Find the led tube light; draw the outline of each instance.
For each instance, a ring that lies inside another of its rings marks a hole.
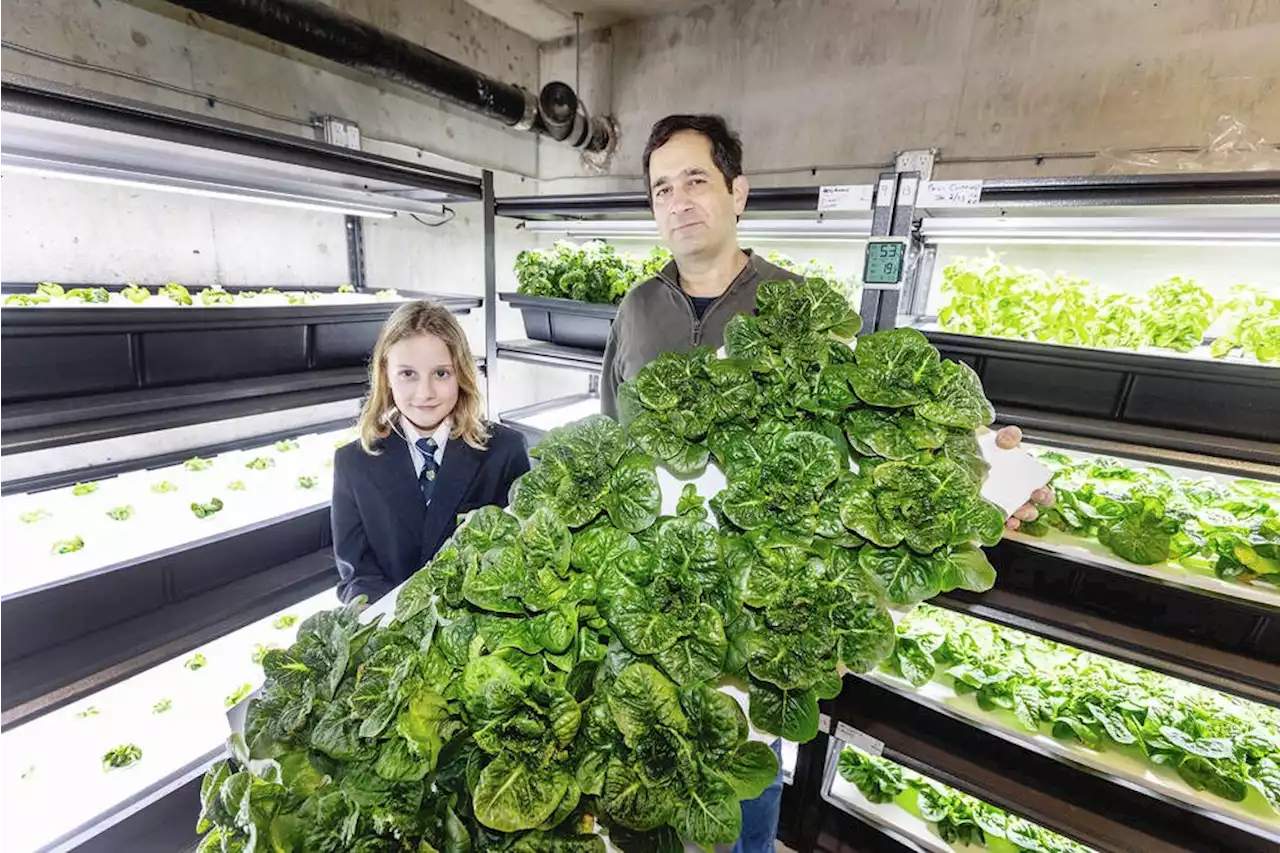
[[[745,236],[803,240],[808,239],[862,242],[868,237],[871,219],[790,220],[759,220],[745,219],[738,223],[738,232]],[[577,239],[642,239],[657,240],[659,236],[657,225],[653,221],[634,220],[566,221],[560,220],[530,220],[522,225],[528,232],[546,234],[560,234]]]
[[[991,219],[975,218],[954,219],[930,217],[923,220],[920,231],[926,241],[937,244],[970,244],[974,243],[1083,245],[1088,244],[1131,245],[1280,245],[1280,217],[1108,217],[1083,216],[1079,217],[1024,217]]]
[[[395,210],[362,205],[352,202],[331,202],[283,192],[161,175],[147,175],[143,173],[126,173],[100,166],[89,166],[59,161],[39,161],[19,155],[4,154],[0,159],[0,166],[6,172],[16,172],[95,183],[254,203],[337,214],[377,218],[391,218],[397,214]]]

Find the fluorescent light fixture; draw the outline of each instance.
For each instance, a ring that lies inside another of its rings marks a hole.
[[[743,219],[738,224],[738,232],[745,236],[774,239],[861,242],[868,237],[871,222],[869,218],[808,220],[790,219]],[[531,233],[559,234],[572,239],[634,239],[657,240],[660,236],[653,220],[530,220],[522,224]]]
[[[1257,246],[1280,245],[1280,215],[1268,217],[1114,217],[1092,216],[1066,217],[926,218],[921,225],[921,234],[926,241],[937,244],[962,244],[995,243],[1003,245],[1037,244],[1076,245],[1236,245]]]
[[[5,154],[0,159],[0,166],[5,171],[173,193],[309,210],[327,213],[377,218],[393,218],[395,210],[363,205],[356,202],[332,202],[286,192],[185,178],[177,176],[128,172],[103,166],[87,165],[54,160],[39,160],[18,155]]]

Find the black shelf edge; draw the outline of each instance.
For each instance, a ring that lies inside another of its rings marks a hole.
[[[985,394],[996,407],[1019,407],[1039,412],[1051,412],[1155,430],[1169,430],[1265,443],[1280,451],[1280,444],[1272,443],[1280,417],[1280,368],[1240,361],[1219,361],[1056,345],[926,331],[925,335],[943,356],[967,363],[980,377]]]
[[[0,453],[18,453],[302,407],[364,397],[368,372],[362,368],[343,368],[335,370],[208,383],[177,387],[162,387],[78,397],[60,401],[39,401],[5,404],[0,422]]]
[[[1216,381],[1227,380],[1265,387],[1280,381],[1280,368],[1240,359],[1207,359],[1180,355],[1105,349],[944,332],[933,330],[923,330],[924,335],[939,348],[975,356],[1010,355],[1024,361],[1106,370],[1120,370],[1178,378],[1196,376]]]
[[[516,308],[530,307],[552,309],[557,313],[613,320],[616,316],[618,306],[611,304],[590,303],[577,300],[554,297],[537,296],[515,292],[500,292],[498,295],[500,300]]]
[[[1215,603],[1235,616],[1280,616],[1280,588],[1276,593],[1274,602],[1242,597],[1229,591],[1193,585],[1175,573],[1162,573],[1158,568],[1148,575],[1089,556],[1064,553],[1056,549],[1052,543],[1041,541],[1033,537],[1022,539],[1005,538],[996,548],[1038,559],[1068,571],[1096,571],[1138,586],[1166,587],[1197,599],[1202,598]]]
[[[337,576],[331,549],[326,547],[167,607],[97,631],[44,652],[5,664],[6,679],[23,678],[25,683],[6,688],[6,708],[0,718],[0,730],[6,730],[81,699],[297,603],[336,584]],[[46,678],[47,671],[64,668],[65,661],[79,661],[89,656],[107,660],[107,665],[95,668],[78,667],[73,681]],[[15,703],[11,689],[20,692]]]
[[[983,205],[1016,207],[1020,206],[1157,205],[1210,203],[1225,204],[1271,204],[1280,202],[1280,172],[1177,173],[1145,175],[1085,176],[1051,178],[1001,179],[984,179],[980,201]]]
[[[1227,816],[1212,812],[1209,802],[1203,811],[1165,797],[1159,792],[1043,751],[1035,742],[976,725],[951,712],[862,677],[850,676],[832,707],[832,718],[867,733],[885,744],[882,756],[1105,853],[1222,853],[1261,853],[1273,850],[1278,835],[1269,838]]]
[[[996,404],[996,422],[1003,425],[1017,425],[1032,439],[1040,435],[1058,436],[1062,446],[1089,451],[1092,445],[1088,442],[1095,440],[1133,447],[1141,445],[1151,454],[1162,449],[1204,457],[1234,460],[1268,466],[1280,466],[1280,443],[1217,435],[1079,416],[1020,407]],[[1153,460],[1160,458],[1148,455]]]
[[[1280,708],[1280,666],[1274,663],[1125,624],[1086,610],[1018,592],[1005,591],[998,587],[985,593],[977,594],[957,591],[938,596],[933,603],[951,610],[1135,665],[1257,702]]]
[[[201,445],[183,450],[107,463],[0,482],[0,496],[45,491],[82,482],[101,480],[138,470],[150,470],[179,463],[196,456],[207,458],[260,445],[270,445],[277,441],[312,433],[330,432],[354,426],[354,417],[346,419],[324,421],[292,428],[268,432],[228,441]]]
[[[1075,434],[1034,427],[1024,428],[1024,437],[1029,442],[1046,446],[1104,456],[1120,457],[1142,463],[1185,468],[1208,473],[1267,481],[1280,481],[1280,466],[1234,458],[1123,441]],[[1229,449],[1232,445],[1247,452],[1264,450],[1264,443],[1238,440],[1222,443]],[[1051,416],[1028,415],[1047,423]]]
[[[6,74],[0,87],[0,99],[4,111],[294,165],[437,192],[459,200],[479,200],[482,194],[480,178],[449,172],[357,150],[343,148],[298,136],[293,136],[57,84]]]
[[[292,323],[319,324],[385,320],[401,302],[386,301],[380,302],[320,305],[253,306],[249,305],[148,307],[124,306],[51,307],[47,306],[5,307],[0,313],[0,326],[5,336],[123,332],[132,333],[220,328],[252,328]],[[483,306],[483,297],[424,293],[419,298],[442,303],[453,314],[464,315]]]
[[[525,340],[497,342],[497,354],[499,358],[527,363],[586,371],[598,373],[602,370],[603,354],[599,352],[568,347],[542,342]]]
[[[495,215],[521,219],[572,219],[627,215],[649,215],[651,212],[646,192],[636,191],[587,194],[569,194],[500,198],[495,200]],[[749,195],[746,209],[748,213],[765,212],[804,212],[817,211],[820,188],[816,186],[774,187],[753,189]]]

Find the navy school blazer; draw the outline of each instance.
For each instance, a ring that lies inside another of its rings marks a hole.
[[[459,515],[486,505],[506,506],[512,482],[531,468],[524,435],[504,425],[490,423],[487,449],[479,452],[461,439],[448,439],[430,506],[426,505],[420,492],[413,459],[405,439],[394,431],[374,445],[381,453],[368,455],[356,440],[338,449],[335,455],[331,521],[335,556],[340,579],[336,592],[344,603],[364,594],[372,604],[426,565],[456,528]]]

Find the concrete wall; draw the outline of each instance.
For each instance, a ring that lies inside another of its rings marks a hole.
[[[673,111],[722,112],[743,135],[755,184],[812,183],[818,181],[863,180],[902,149],[938,147],[949,164],[940,166],[939,177],[1089,173],[1098,149],[1203,145],[1220,114],[1235,115],[1272,142],[1280,141],[1280,3],[1274,0],[864,0],[734,0],[611,28],[611,101],[625,144],[609,170],[614,179],[636,181],[644,135],[654,120]],[[543,54],[572,53],[571,47],[548,47]],[[558,58],[544,55],[544,70]],[[546,164],[543,175],[561,175]]]
[[[18,47],[3,50],[5,71],[309,137],[313,116],[336,115],[358,123],[368,151],[473,174],[494,168],[500,194],[533,192],[540,146],[534,136],[509,130],[465,110],[353,73],[158,2],[106,0],[15,0],[4,4],[4,38]],[[13,174],[4,177],[0,274],[5,281],[44,280],[105,283],[180,281],[196,287],[215,282],[302,287],[342,284],[348,279],[343,221],[340,216]],[[538,46],[533,40],[463,2],[451,0],[330,0],[332,5],[506,81],[536,89],[540,75]],[[459,205],[454,222],[432,229],[406,217],[366,221],[367,266],[372,286],[482,294],[483,290],[482,224],[478,205]],[[502,385],[491,405],[495,411],[584,388],[584,377],[504,364]],[[533,241],[508,222],[499,222],[499,276],[509,280],[514,254]],[[484,352],[483,316],[478,312],[465,321],[476,352]],[[522,337],[518,315],[503,311],[499,335]]]

